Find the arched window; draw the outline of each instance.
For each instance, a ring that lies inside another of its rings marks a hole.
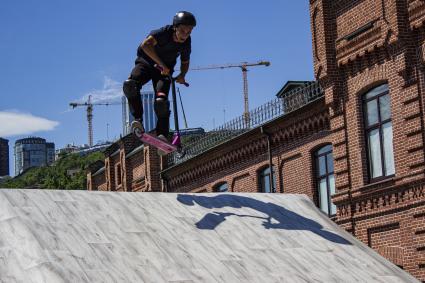
[[[363,108],[365,128],[365,133],[367,148],[368,167],[369,177],[371,181],[376,181],[395,174],[395,170],[393,148],[393,137],[390,100],[388,84],[384,84],[371,90],[363,96]]]
[[[332,145],[326,145],[315,152],[315,163],[316,181],[318,193],[319,201],[319,208],[330,216],[336,215],[336,207],[331,201],[331,197],[335,192],[335,187],[334,170],[332,150]]]
[[[273,187],[271,191],[270,184],[270,170],[269,165],[262,170],[259,171],[258,176],[259,182],[260,192],[268,193],[273,192],[276,190],[276,171],[273,167]]]
[[[213,189],[214,192],[227,192],[228,190],[228,185],[225,181],[224,183],[221,183],[215,186]]]

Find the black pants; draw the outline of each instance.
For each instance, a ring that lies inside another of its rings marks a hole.
[[[170,115],[168,95],[171,83],[168,76],[163,76],[159,70],[147,62],[142,62],[135,65],[129,78],[136,81],[140,84],[139,95],[128,99],[130,111],[134,118],[142,121],[143,115],[143,106],[140,93],[141,87],[151,80],[154,88],[155,96],[154,109],[157,116],[156,134],[168,136],[169,132],[169,119]]]

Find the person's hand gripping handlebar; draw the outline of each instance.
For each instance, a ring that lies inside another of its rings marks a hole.
[[[171,72],[170,74],[168,67],[165,71],[164,67],[161,66],[157,64],[153,65],[160,71],[162,75],[167,76],[171,79],[169,80],[176,81],[181,84],[186,85],[184,86],[189,87],[189,83],[185,82],[182,83],[178,81],[176,77],[174,79],[171,74]]]

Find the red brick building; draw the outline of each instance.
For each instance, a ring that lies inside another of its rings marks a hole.
[[[329,109],[329,113],[335,172],[336,192],[332,201],[339,207],[336,222],[383,255],[421,280],[425,280],[425,197],[424,180],[425,173],[424,90],[424,75],[425,11],[425,2],[412,0],[385,0],[340,1],[319,0],[310,2],[311,22],[313,37],[315,74],[325,92],[325,102]]]
[[[132,135],[128,135],[108,147],[105,151],[105,161],[91,164],[88,169],[87,184],[87,190],[116,191],[161,191],[160,171],[160,161],[155,149],[145,146],[136,138]]]
[[[9,149],[8,140],[3,138],[0,138],[0,177],[9,175]]]
[[[187,151],[183,159],[174,154],[161,161],[151,148],[145,147],[128,135],[107,150],[104,164],[94,164],[88,175],[88,189],[134,191],[213,192],[211,191],[298,193],[306,194],[337,223],[384,256],[419,279],[425,282],[425,131],[424,127],[425,47],[425,2],[417,0],[310,0],[311,27],[313,36],[314,71],[318,83],[290,82],[278,93],[278,98],[263,106],[250,111],[250,123],[238,118],[194,141],[186,143]],[[273,163],[273,177],[270,178],[270,163]]]

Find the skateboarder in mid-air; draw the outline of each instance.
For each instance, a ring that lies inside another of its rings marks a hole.
[[[143,109],[140,91],[143,85],[152,80],[155,93],[154,109],[157,117],[156,134],[162,141],[167,141],[169,136],[169,131],[170,103],[168,99],[168,95],[171,83],[170,79],[176,64],[177,57],[180,56],[181,65],[180,68],[180,73],[175,80],[181,84],[186,84],[185,76],[188,71],[191,51],[191,39],[190,35],[193,29],[196,25],[196,19],[192,13],[185,11],[181,11],[176,14],[173,19],[173,25],[167,25],[159,29],[151,31],[147,37],[138,48],[135,65],[128,79],[123,83],[123,91],[128,100],[130,111],[135,119],[131,125],[132,132],[144,133],[143,123],[142,119],[143,115]]]

